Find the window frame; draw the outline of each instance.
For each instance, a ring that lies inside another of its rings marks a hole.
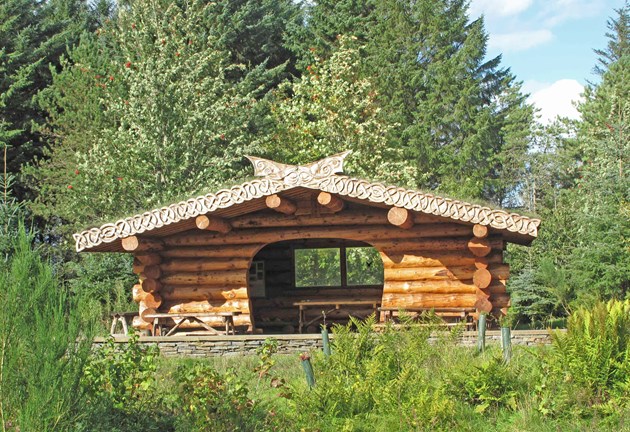
[[[295,289],[332,289],[339,288],[343,289],[366,288],[379,288],[383,287],[384,283],[374,284],[348,284],[347,273],[347,248],[360,248],[362,247],[376,249],[372,246],[367,244],[363,245],[347,244],[343,243],[338,245],[306,246],[293,246],[292,250],[293,266],[292,264],[293,278],[293,285]],[[338,249],[339,251],[340,278],[341,284],[339,285],[318,285],[298,286],[297,281],[297,275],[296,271],[297,261],[295,251],[306,249],[312,250],[317,249]]]

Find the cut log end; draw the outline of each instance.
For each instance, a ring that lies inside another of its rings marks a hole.
[[[140,276],[144,279],[156,279],[160,278],[161,274],[161,269],[159,265],[153,265],[149,266],[145,266],[142,271]]]
[[[414,224],[413,216],[409,210],[402,208],[396,207],[392,207],[389,211],[387,216],[388,220],[391,224],[400,228],[406,229],[410,229]]]
[[[291,215],[295,213],[298,207],[291,201],[276,194],[266,197],[266,203],[267,207],[276,211],[284,214]]]
[[[318,195],[317,200],[320,205],[327,208],[334,213],[341,211],[344,207],[344,201],[338,197],[326,192],[320,192]]]
[[[215,231],[224,234],[229,232],[232,228],[230,224],[223,219],[218,217],[212,216],[201,215],[196,218],[195,222],[198,229],[210,231]]]
[[[492,276],[490,272],[486,269],[477,269],[473,275],[473,284],[477,287],[481,289],[487,288],[490,284],[492,280]]]
[[[142,290],[146,293],[150,293],[155,292],[160,290],[161,286],[160,282],[155,279],[146,279],[142,280],[141,285]]]
[[[489,235],[489,230],[487,226],[477,224],[473,226],[473,235],[477,238],[485,238]]]
[[[135,236],[130,236],[122,239],[121,243],[124,250],[130,252],[158,251],[163,249],[163,245],[162,241],[155,239],[146,238],[142,238]]]
[[[491,253],[492,249],[490,243],[487,239],[480,239],[475,237],[468,242],[468,248],[472,254],[478,257],[484,257]]]
[[[476,309],[480,312],[484,312],[489,313],[491,312],[493,308],[492,304],[488,299],[484,298],[478,298],[474,305]]]

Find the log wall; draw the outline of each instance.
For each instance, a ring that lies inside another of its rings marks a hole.
[[[404,222],[397,226],[388,220],[388,210],[346,203],[343,209],[337,213],[296,215],[282,214],[268,210],[226,220],[232,229],[225,232],[212,232],[196,228],[155,241],[151,249],[135,253],[134,270],[139,276],[139,284],[134,287],[134,299],[139,302],[140,317],[133,321],[136,328],[147,328],[151,325],[141,315],[151,312],[202,312],[241,311],[234,319],[235,325],[246,327],[251,331],[259,320],[262,326],[274,320],[294,323],[297,319],[297,309],[292,302],[307,299],[359,298],[380,300],[382,306],[401,309],[423,307],[473,309],[496,313],[509,306],[509,297],[504,287],[510,270],[502,261],[503,241],[499,235],[479,229],[473,232],[473,226],[421,214],[395,215]],[[303,239],[340,239],[373,245],[380,253],[384,266],[384,286],[375,288],[321,289],[294,287],[292,249],[286,245]],[[267,297],[251,299],[248,286],[248,269],[254,257],[265,261]],[[210,325],[220,325],[220,319],[203,318]]]

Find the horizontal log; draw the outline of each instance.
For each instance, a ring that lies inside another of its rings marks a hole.
[[[287,240],[322,238],[335,238],[372,242],[376,240],[387,246],[390,242],[379,239],[402,239],[448,237],[466,236],[470,235],[470,228],[464,225],[456,224],[427,224],[407,230],[401,230],[391,226],[375,226],[353,227],[342,226],[314,227],[309,229],[299,228],[281,228],[236,230],[225,235],[215,235],[202,232],[187,232],[164,238],[165,244],[171,247],[176,246],[201,246],[261,243],[265,244]],[[457,249],[466,249],[466,239],[455,240],[459,244]],[[435,239],[428,242],[436,242],[443,241]]]
[[[141,304],[146,308],[158,309],[162,303],[163,301],[161,295],[158,293],[145,293],[145,295],[139,303],[140,304]]]
[[[290,215],[296,212],[297,208],[296,204],[287,198],[281,197],[275,194],[274,195],[268,196],[265,201],[268,208],[272,209],[278,212],[285,214]]]
[[[297,323],[299,319],[297,310],[294,306],[293,308],[285,308],[274,310],[255,310],[257,319],[269,321],[275,319],[276,319],[293,323]],[[374,309],[362,307],[363,308],[346,308],[330,312],[326,317],[326,321],[328,322],[335,319],[347,319],[349,315],[360,317],[366,317],[374,313]],[[322,317],[322,309],[314,308],[309,308],[304,311],[304,316],[307,321],[313,319]]]
[[[152,326],[152,323],[145,321],[139,316],[134,316],[132,319],[132,327],[137,330],[151,330]]]
[[[148,266],[145,266],[142,271],[141,273],[141,277],[147,279],[159,279],[161,275],[161,270],[160,265],[152,265]]]
[[[482,289],[487,288],[490,284],[492,280],[492,275],[488,269],[475,269],[473,276],[473,284],[477,287]]]
[[[135,284],[132,288],[132,298],[134,302],[138,303],[142,301],[146,297],[147,293],[143,290],[141,285],[139,284]]]
[[[226,246],[200,247],[183,247],[177,248],[172,245],[166,250],[162,251],[162,256],[169,258],[252,258],[258,250],[264,245],[262,244],[248,244],[250,245]]]
[[[494,249],[491,243],[488,239],[484,238],[482,239],[474,237],[468,242],[467,246],[470,251],[474,255],[478,257],[483,257],[488,255]]]
[[[147,265],[151,265],[160,264],[162,260],[160,255],[159,255],[155,253],[135,253],[134,256],[134,263],[136,260],[140,263],[144,264],[145,266]]]
[[[141,278],[140,283],[141,281],[141,286],[143,290],[144,291],[148,293],[159,291],[160,291],[161,285],[161,284],[158,280],[154,279],[149,279]]]
[[[200,215],[195,219],[195,223],[198,229],[209,231],[215,231],[224,234],[229,232],[232,228],[230,224],[223,219],[215,216]]]
[[[121,243],[124,250],[130,252],[139,252],[154,251],[158,251],[162,250],[164,245],[162,241],[158,239],[140,237],[136,236],[128,236],[130,237],[123,238]]]
[[[132,269],[133,273],[138,274],[138,275],[142,273],[146,265],[142,263],[136,258],[135,257],[132,265]]]
[[[218,271],[196,272],[185,272],[173,273],[163,276],[161,279],[162,284],[169,285],[234,285],[247,286],[248,282],[248,274],[247,270],[235,270],[231,271]]]
[[[388,268],[384,270],[384,275],[385,281],[425,281],[458,280],[463,281],[472,279],[474,284],[474,275],[481,271],[489,273],[487,276],[490,280],[493,276],[498,279],[507,279],[506,274],[509,275],[509,268],[504,265],[494,267],[491,271],[485,270],[479,270],[472,266],[427,267],[411,268]],[[484,288],[489,285],[489,280],[488,283]]]
[[[474,304],[475,309],[480,312],[484,312],[489,313],[492,311],[493,307],[492,303],[487,299],[482,297],[477,298],[477,299]]]
[[[390,240],[378,240],[369,242],[376,248],[388,255],[395,255],[403,253],[423,255],[423,251],[438,251],[442,252],[447,251],[468,251],[468,241],[463,238],[449,238],[445,236],[442,238],[423,238],[415,240],[407,239],[397,239],[389,236]],[[489,242],[491,246],[496,246],[497,251],[501,250],[503,241],[499,238],[482,239]],[[416,227],[408,231],[400,230],[397,232],[402,233],[412,232]],[[389,238],[385,236],[381,238]]]
[[[163,262],[160,266],[161,269],[164,274],[182,272],[198,272],[220,270],[225,270],[248,269],[250,265],[249,259],[241,259],[219,258],[212,259],[195,258],[191,259],[170,259]]]
[[[241,287],[237,285],[229,286],[210,286],[206,285],[190,286],[184,286],[168,285],[163,287],[161,294],[165,301],[172,300],[200,301],[205,300],[211,301],[216,300],[248,299],[248,294],[247,287]]]
[[[432,267],[463,266],[474,265],[477,259],[467,251],[445,251],[437,250],[435,251],[425,251],[419,254],[403,253],[391,253],[381,252],[380,254],[383,261],[384,268],[399,268]],[[496,252],[485,258],[487,262],[494,264],[498,264],[502,262],[502,253]]]
[[[388,225],[387,211],[380,209],[367,209],[359,211],[348,209],[342,212],[334,214],[289,216],[280,214],[272,214],[258,213],[248,214],[230,219],[230,223],[234,229],[292,227],[319,226],[342,226],[351,225],[355,226],[378,225]],[[449,223],[449,219],[432,217],[428,218],[423,215],[414,215],[414,224],[441,223]]]
[[[474,262],[475,267],[479,269],[485,269],[489,267],[490,261],[488,257],[489,255],[485,257],[475,257]]]
[[[157,310],[153,308],[143,307],[141,307],[139,312],[140,316],[144,322],[152,323],[154,319],[148,318],[145,316],[153,314],[157,313]]]
[[[477,224],[476,223],[473,227],[473,235],[478,238],[485,238],[489,235],[489,230],[488,226]]]
[[[341,211],[344,207],[344,201],[339,197],[326,192],[320,192],[317,197],[317,202],[322,206],[334,213]]]
[[[387,217],[389,222],[393,225],[403,229],[409,229],[414,226],[414,221],[412,213],[408,210],[404,208],[392,207],[389,211]]]
[[[416,285],[401,283],[386,283],[383,292],[386,294],[473,294],[477,291],[475,287],[465,284],[450,285],[448,284],[437,284],[433,283],[422,285]]]
[[[473,308],[477,299],[476,294],[424,294],[383,294],[382,307],[397,308],[403,309],[408,308]]]
[[[161,308],[161,311],[169,313],[185,313],[208,312],[228,312],[239,311],[243,313],[250,313],[250,304],[249,300],[228,300],[224,301],[220,300],[210,302],[206,300],[204,301],[165,301]]]

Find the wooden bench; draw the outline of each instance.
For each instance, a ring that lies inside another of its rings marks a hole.
[[[198,323],[207,330],[208,334],[217,335],[221,333],[203,321],[202,318],[215,317],[221,318],[225,327],[225,335],[235,334],[235,329],[233,317],[242,313],[239,311],[233,311],[229,312],[209,312],[187,313],[161,313],[147,314],[142,317],[153,321],[152,330],[152,334],[156,336],[162,335],[164,331],[164,321],[171,320],[178,320],[173,327],[169,329],[165,336],[172,336],[180,327],[186,321]]]
[[[138,315],[138,312],[115,312],[111,314],[112,320],[110,330],[110,334],[113,336],[122,334],[123,335],[129,335],[129,327],[133,318]],[[115,333],[119,323],[121,326],[124,333]]]

